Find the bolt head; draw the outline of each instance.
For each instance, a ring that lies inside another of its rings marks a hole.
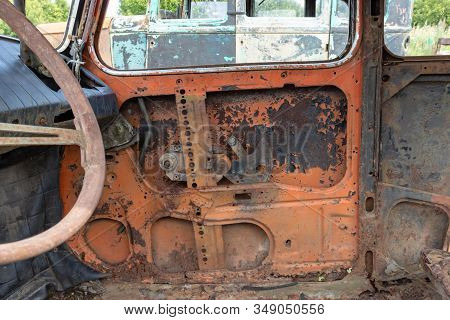
[[[233,136],[228,139],[228,144],[231,146],[233,146],[237,144],[237,140],[236,137]]]

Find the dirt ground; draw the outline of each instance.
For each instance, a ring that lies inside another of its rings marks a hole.
[[[374,282],[364,277],[351,275],[342,280],[330,282],[286,282],[267,283],[259,285],[231,284],[189,284],[183,285],[151,284],[124,282],[111,278],[84,283],[72,289],[62,292],[53,292],[48,299],[73,299],[116,300],[120,299],[131,300],[200,299],[281,299],[297,300],[320,299],[441,299],[440,295],[436,292],[427,278],[403,279],[391,282]]]

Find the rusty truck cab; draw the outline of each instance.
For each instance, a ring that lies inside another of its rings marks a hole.
[[[411,58],[404,56],[409,32],[412,2],[348,0],[291,1],[289,6],[276,7],[284,1],[181,1],[176,8],[151,0],[146,13],[140,15],[107,17],[108,1],[81,1],[71,39],[78,43],[61,52],[78,73],[82,89],[89,95],[101,134],[104,177],[99,186],[101,190],[85,224],[66,240],[67,249],[78,263],[123,280],[157,283],[269,283],[277,281],[346,283],[363,279],[387,281],[424,275],[423,258],[430,249],[449,251],[448,135],[448,121],[450,65],[448,56]],[[86,155],[99,155],[82,140],[77,145],[67,142],[55,164],[58,168],[57,182],[63,222],[86,188]],[[67,112],[69,107],[46,109],[46,126],[85,129]],[[392,15],[404,5],[402,25]],[[36,118],[18,118],[21,124],[36,124]],[[114,107],[104,98],[113,93]],[[18,50],[16,43],[7,50]],[[345,290],[336,296],[346,297]],[[9,123],[13,116],[3,117]]]

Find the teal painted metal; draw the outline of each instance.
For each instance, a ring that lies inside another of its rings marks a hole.
[[[147,52],[148,48],[147,43],[147,32],[134,32],[136,33],[131,33],[111,34],[111,40],[112,60],[114,69],[122,70],[147,69]]]
[[[247,0],[228,0],[226,15],[224,7],[214,9],[216,18],[188,18],[187,8],[191,8],[190,0],[183,0],[183,7],[167,19],[161,19],[160,0],[149,1],[147,15],[114,18],[111,29],[112,59],[114,68],[121,70],[165,69],[185,67],[225,65],[247,63],[323,61],[336,59],[346,51],[349,39],[350,16],[352,1],[332,0],[318,0],[316,17],[293,17],[247,16]],[[411,27],[401,28],[399,22],[386,26],[385,31],[389,47],[395,54],[401,54],[404,50],[405,40],[409,33]],[[412,4],[412,0],[391,0],[390,4],[404,1]],[[410,19],[410,13],[406,12],[405,20]],[[396,7],[391,4],[390,9]]]

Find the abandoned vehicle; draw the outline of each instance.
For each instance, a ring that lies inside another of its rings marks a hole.
[[[380,284],[418,282],[437,297],[450,298],[449,215],[450,55],[409,56],[413,0],[238,0],[172,1],[176,6],[166,6],[164,0],[149,0],[144,13],[128,15],[109,15],[113,0],[72,0],[66,24],[33,25],[24,17],[25,0],[0,0],[0,17],[18,37],[0,36],[0,297],[4,299],[46,298],[51,290],[63,291],[83,282],[107,277],[136,284],[239,284],[257,288],[281,283],[290,293],[288,284],[309,283],[303,295],[318,298],[362,298],[377,294]],[[450,40],[441,38],[442,50]],[[234,297],[250,297],[239,291]]]

